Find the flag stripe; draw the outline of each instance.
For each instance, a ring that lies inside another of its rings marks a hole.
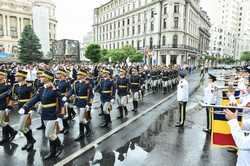
[[[214,133],[229,134],[231,134],[231,130],[229,125],[228,125],[227,121],[215,120],[214,120],[212,124],[212,128],[214,129],[212,129]],[[242,125],[242,123],[238,123],[240,124],[241,127]]]
[[[214,145],[218,145],[222,147],[222,146],[227,147],[236,147],[235,143],[231,134],[225,134],[217,133],[213,133],[213,134],[212,138],[213,136],[212,143]]]

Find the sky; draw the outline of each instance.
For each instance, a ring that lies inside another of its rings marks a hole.
[[[57,29],[57,39],[71,39],[78,40],[82,42],[84,35],[85,35],[92,30],[93,21],[94,9],[95,8],[109,1],[110,0],[52,0],[55,2],[56,6],[56,14],[58,22]],[[201,0],[202,2],[201,4],[204,9],[210,9],[212,5],[208,3],[212,0]]]
[[[82,42],[84,35],[85,35],[92,30],[93,21],[94,9],[95,8],[109,1],[110,0],[52,0],[55,2],[56,6],[56,16],[58,21],[57,30],[57,39],[73,39],[78,40]]]

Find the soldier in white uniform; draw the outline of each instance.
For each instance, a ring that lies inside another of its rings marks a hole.
[[[203,100],[204,104],[209,105],[215,105],[216,103],[217,94],[218,90],[217,92],[216,81],[216,77],[210,74],[209,76],[208,83],[207,87],[204,88],[204,96]],[[211,133],[212,118],[211,118],[212,116],[210,110],[209,112],[209,108],[206,108],[207,120],[207,127],[204,129],[202,130],[205,132]]]
[[[250,135],[246,136],[243,130],[247,130],[250,131],[250,120],[244,120],[243,123],[243,128],[241,128],[238,122],[237,117],[237,113],[238,112],[234,113],[229,110],[225,110],[226,118],[229,120],[228,123],[231,129],[231,132],[234,140],[238,148],[238,157],[236,166],[249,166],[250,164]]]
[[[189,95],[189,86],[188,82],[185,78],[185,74],[186,75],[184,72],[180,72],[179,74],[180,78],[179,85],[178,83],[177,90],[177,100],[179,103],[179,122],[177,122],[176,127],[183,127],[184,125],[185,120],[186,116],[186,106],[188,101]]]

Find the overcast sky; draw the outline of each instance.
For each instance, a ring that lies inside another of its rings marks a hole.
[[[92,30],[93,18],[93,9],[96,7],[109,1],[110,0],[53,0],[56,4],[57,8],[56,9],[56,13],[58,22],[57,33],[57,38],[59,39],[63,39],[63,38],[80,40],[82,43],[83,36],[88,32]],[[202,6],[205,8],[209,8],[211,5],[208,4],[210,0],[209,1],[205,0],[201,0],[203,1]]]

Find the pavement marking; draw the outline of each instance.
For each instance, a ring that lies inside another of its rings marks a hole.
[[[84,147],[85,148],[80,149],[69,156],[62,160],[56,164],[54,165],[57,166],[61,166],[66,164],[78,157],[90,149],[97,146],[99,144],[116,133],[124,128],[138,119],[154,109],[155,108],[171,98],[175,95],[176,95],[177,92],[174,92],[167,97],[163,99],[159,102],[146,110],[143,112],[142,112],[134,117],[123,123],[119,126],[102,136],[100,137],[96,140]]]

